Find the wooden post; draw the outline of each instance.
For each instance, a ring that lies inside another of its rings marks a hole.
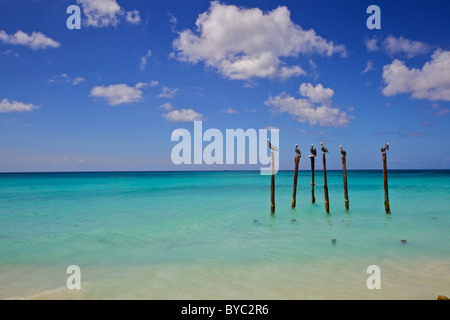
[[[315,164],[315,157],[310,157],[311,159],[311,178],[312,180],[311,185],[312,187],[311,192],[312,196],[311,201],[314,205],[315,201],[315,199],[314,190],[315,184],[314,180]]]
[[[293,193],[292,204],[292,208],[295,208],[296,204],[296,193],[297,187],[298,171],[300,159],[300,155],[297,155],[295,158],[295,165],[294,178]]]
[[[271,214],[274,214],[275,212],[275,183],[274,164],[274,151],[271,151],[271,206],[270,204],[271,210]]]
[[[323,154],[323,162],[324,180],[324,186],[325,204],[325,208],[327,213],[329,213],[329,205],[328,190],[327,183],[326,166],[326,160],[325,151]]]
[[[342,160],[343,172],[344,191],[345,205],[346,210],[348,211],[349,209],[349,202],[348,195],[347,182],[346,163],[346,155],[343,155],[341,159]]]
[[[383,171],[384,182],[385,200],[385,210],[386,214],[390,214],[391,212],[389,204],[388,185],[387,175],[386,152],[384,152],[382,153]]]

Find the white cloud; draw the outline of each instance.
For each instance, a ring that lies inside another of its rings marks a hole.
[[[171,122],[189,122],[193,121],[202,120],[203,119],[203,115],[197,112],[192,109],[175,109],[175,106],[170,103],[161,104],[158,108],[163,110],[167,113],[163,113],[162,116]]]
[[[141,101],[142,97],[142,88],[146,85],[142,83],[138,83],[133,87],[128,86],[125,84],[119,84],[107,86],[99,86],[92,88],[90,95],[94,97],[106,99],[109,105],[114,106],[122,104],[127,104]]]
[[[73,78],[68,76],[68,75],[63,73],[63,74],[54,77],[47,81],[50,83],[68,83],[73,85],[74,87],[82,82],[86,81],[86,79],[82,77],[77,77]]]
[[[222,110],[218,111],[221,113],[230,114],[238,114],[239,112],[239,111],[234,109],[230,107],[229,108]]]
[[[80,83],[85,81],[86,80],[82,77],[78,77],[74,78],[71,82],[74,86],[78,85]]]
[[[421,54],[425,54],[429,52],[430,48],[428,44],[418,41],[410,40],[401,36],[397,37],[390,35],[382,41],[374,38],[372,39],[367,39],[365,42],[368,51],[376,51],[380,49],[379,44],[385,52],[391,56],[401,56],[407,58],[412,58],[416,56]]]
[[[428,53],[430,49],[428,45],[422,42],[409,40],[402,37],[395,38],[394,36],[390,35],[383,42],[384,47],[386,52],[392,56],[399,55],[403,55],[407,57],[407,58],[411,58],[420,54]]]
[[[433,53],[431,61],[426,62],[421,70],[415,68],[409,69],[404,62],[396,59],[390,64],[383,67],[383,79],[386,85],[382,92],[385,96],[392,96],[403,93],[410,93],[413,98],[431,100],[441,100],[450,101],[450,51],[446,51],[439,49]]]
[[[289,66],[280,58],[291,57],[296,57],[300,54],[309,54],[316,53],[327,56],[338,54],[346,56],[345,47],[326,40],[316,34],[314,30],[303,30],[300,26],[293,23],[290,18],[290,13],[287,7],[281,6],[269,12],[264,12],[257,8],[247,9],[238,7],[234,5],[225,5],[214,0],[207,12],[200,14],[196,22],[197,32],[186,30],[179,33],[179,37],[173,41],[174,52],[171,54],[181,61],[193,63],[203,62],[209,67],[216,69],[221,74],[229,79],[250,80],[254,78],[286,78],[298,75],[304,75],[305,71],[296,65]]]
[[[172,32],[175,33],[177,28],[177,18],[172,15],[172,13],[168,12],[169,17],[169,21],[170,27]]]
[[[159,106],[158,108],[162,109],[166,111],[170,111],[174,109],[175,107],[170,103],[166,103],[164,104]]]
[[[320,84],[315,87],[309,84],[301,84],[299,92],[307,99],[297,99],[284,92],[275,97],[271,97],[264,103],[268,106],[272,107],[272,111],[276,113],[287,113],[294,117],[298,122],[308,122],[312,125],[327,126],[331,126],[338,127],[347,125],[353,117],[340,109],[331,106],[331,98],[334,94],[333,89],[325,88]]]
[[[308,83],[302,83],[300,86],[299,91],[300,95],[309,98],[310,102],[317,103],[325,103],[329,102],[332,97],[334,96],[334,92],[332,89],[323,87],[322,84],[319,84],[314,87],[312,84]]]
[[[378,46],[378,40],[374,38],[372,39],[368,39],[365,41],[365,45],[366,45],[368,51],[375,51],[379,49]]]
[[[31,104],[26,104],[21,102],[13,101],[9,101],[8,99],[4,98],[0,103],[0,113],[19,112],[26,112],[35,110],[39,108],[38,106]]]
[[[147,63],[148,58],[152,56],[152,54],[151,50],[148,50],[146,54],[140,58],[140,66],[141,70],[144,70]]]
[[[368,73],[369,72],[375,70],[374,64],[372,60],[368,60],[366,67],[361,73],[362,74]]]
[[[168,87],[164,86],[161,93],[156,97],[163,98],[173,98],[178,91],[179,90],[178,88],[174,88],[172,89]]]
[[[117,25],[119,21],[119,17],[124,14],[123,9],[117,4],[116,0],[77,0],[77,3],[82,5],[84,14],[87,19],[87,26],[99,27],[103,27],[112,25],[113,26]]]
[[[197,112],[192,109],[179,109],[181,110],[176,109],[162,115],[166,119],[171,122],[190,122],[195,121],[202,120],[203,116],[203,115]]]
[[[98,27],[116,26],[119,22],[122,17],[125,17],[126,20],[131,23],[136,24],[140,22],[140,18],[139,11],[135,10],[126,12],[117,2],[116,0],[77,0],[77,3],[82,5],[83,11],[86,18],[85,21],[87,26]]]
[[[46,36],[42,33],[33,31],[31,35],[29,35],[20,30],[13,35],[9,35],[4,31],[0,29],[0,41],[8,44],[17,45],[22,45],[30,48],[34,50],[44,49],[49,48],[58,48],[60,45],[60,43]]]
[[[126,17],[125,17],[128,22],[134,24],[139,24],[141,21],[140,15],[138,10],[134,10],[126,13]]]

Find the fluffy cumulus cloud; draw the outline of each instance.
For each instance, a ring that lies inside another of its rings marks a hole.
[[[410,93],[413,98],[431,100],[441,100],[450,101],[450,51],[438,49],[433,54],[430,61],[426,62],[421,69],[412,68],[408,68],[404,62],[396,59],[390,64],[383,67],[383,80],[386,85],[381,92],[386,96],[392,96],[403,93]]]
[[[39,108],[38,106],[31,104],[27,104],[20,102],[15,101],[11,101],[6,98],[1,101],[0,102],[0,113],[19,112],[25,112],[32,111]]]
[[[314,30],[303,30],[300,26],[293,23],[290,18],[290,13],[287,7],[281,6],[269,12],[264,12],[257,8],[246,9],[231,5],[225,5],[214,0],[207,12],[201,13],[196,21],[197,31],[183,30],[173,42],[174,51],[172,55],[181,61],[193,63],[204,62],[207,66],[215,69],[221,74],[229,79],[248,80],[255,78],[286,78],[305,74],[304,70],[298,65],[289,65],[281,59],[288,57],[296,57],[300,54],[318,54],[328,56],[335,54],[346,55],[345,47],[326,40],[316,34]]]
[[[81,5],[83,9],[83,12],[86,18],[86,26],[99,27],[115,26],[119,23],[121,18],[123,17],[130,23],[137,24],[141,21],[138,9],[126,12],[117,2],[116,0],[77,0],[77,3]]]
[[[141,101],[143,92],[142,93],[142,89],[148,85],[143,83],[139,83],[132,87],[125,84],[118,84],[107,86],[97,86],[92,89],[90,94],[92,97],[101,98],[105,99],[110,106],[116,106],[122,104],[128,104]]]
[[[164,114],[163,113],[163,117],[167,119],[168,121],[173,122],[189,122],[202,120],[203,116],[203,115],[199,113],[192,109],[176,109]]]
[[[300,85],[299,91],[300,95],[301,95],[308,98],[310,102],[317,103],[326,103],[331,101],[331,99],[334,95],[334,90],[333,90],[329,88],[324,88],[322,84],[319,84],[315,86],[309,83],[304,83]]]
[[[4,30],[0,30],[0,41],[8,44],[17,45],[22,45],[30,48],[34,50],[44,49],[51,48],[58,48],[60,45],[60,43],[46,36],[42,33],[33,31],[30,35],[20,30],[16,32],[16,33],[12,35],[8,35]]]
[[[331,99],[334,95],[334,91],[329,88],[324,88],[321,84],[315,85],[302,83],[298,92],[305,98],[295,98],[284,92],[277,96],[269,98],[265,103],[267,106],[271,107],[273,112],[278,113],[287,113],[294,117],[298,122],[309,122],[310,125],[329,126],[339,127],[348,125],[353,116],[350,115],[338,108],[332,107],[332,103]]]
[[[171,122],[189,122],[203,120],[203,115],[199,113],[192,109],[175,109],[175,106],[170,103],[166,103],[161,105],[157,108],[164,110],[166,112],[161,115],[166,119]]]

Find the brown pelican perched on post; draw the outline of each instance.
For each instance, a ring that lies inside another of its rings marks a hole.
[[[268,139],[269,148],[274,151],[278,151],[278,148],[272,145],[270,141],[270,139]]]
[[[298,155],[301,157],[301,152],[298,148],[298,146],[296,143],[295,147],[295,151],[297,154]]]
[[[342,156],[346,156],[346,151],[343,150],[342,145],[340,145],[340,151]]]
[[[312,158],[317,156],[317,151],[313,146],[313,144],[311,144],[311,148],[310,149],[311,155],[308,157]]]
[[[329,152],[328,149],[325,148],[323,144],[323,142],[319,143],[321,144],[321,148],[322,152],[327,153]]]
[[[381,152],[383,153],[387,151],[385,150],[389,151],[389,143],[386,143],[384,147],[381,148]]]

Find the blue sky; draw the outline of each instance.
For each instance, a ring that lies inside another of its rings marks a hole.
[[[310,168],[306,158],[311,142],[318,146],[322,140],[329,151],[327,166],[331,169],[340,169],[339,144],[347,151],[347,169],[381,169],[381,146],[389,141],[388,167],[394,169],[450,169],[449,119],[450,115],[450,25],[448,1],[210,1],[38,0],[0,0],[0,172],[41,171],[67,171],[256,169],[251,166],[215,165],[175,166],[170,159],[171,151],[176,143],[171,141],[171,131],[181,127],[193,132],[193,120],[203,120],[203,129],[249,129],[278,128],[280,132],[280,169],[292,169],[295,143],[304,153],[300,167],[305,170]],[[78,5],[81,10],[81,30],[69,30],[66,25],[68,5]],[[381,29],[368,29],[366,8],[373,3],[381,8]]]

